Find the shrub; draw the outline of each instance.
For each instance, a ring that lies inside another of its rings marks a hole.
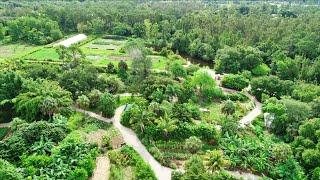
[[[76,169],[72,171],[67,179],[70,180],[87,180],[88,178],[88,174],[86,170],[82,168],[76,168]]]
[[[237,74],[229,74],[224,76],[221,82],[223,87],[229,88],[232,89],[241,90],[245,88],[249,85],[249,80],[244,77],[243,75]]]
[[[116,101],[114,97],[109,93],[103,93],[100,99],[98,107],[99,111],[101,111],[103,115],[109,118],[112,118],[110,117],[114,116],[115,111],[116,107]]]
[[[249,98],[245,95],[243,93],[239,92],[240,93],[234,93],[228,94],[226,98],[231,100],[232,101],[237,101],[244,102],[249,100]]]
[[[76,101],[76,105],[77,104],[79,108],[85,109],[89,107],[90,103],[90,101],[88,97],[84,95],[81,95],[80,97],[79,95]]]
[[[252,70],[252,74],[258,76],[264,76],[269,74],[271,70],[266,64],[261,64],[257,66],[253,69]]]
[[[221,110],[224,114],[229,115],[230,115],[234,114],[236,110],[236,106],[234,104],[231,100],[227,100],[224,104]]]
[[[16,180],[22,180],[23,178],[22,174],[18,172],[16,168],[13,165],[6,161],[2,159],[0,159],[0,179],[7,180],[5,179]]]
[[[201,149],[202,145],[202,141],[198,138],[194,136],[189,137],[191,138],[186,139],[185,143],[184,148],[192,153],[195,153]]]
[[[100,98],[102,94],[99,90],[98,90],[95,89],[91,91],[88,95],[89,100],[90,102],[90,106],[91,108],[95,108],[98,104],[100,100]]]

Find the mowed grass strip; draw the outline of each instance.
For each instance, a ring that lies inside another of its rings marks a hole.
[[[58,53],[57,53],[55,48],[49,47],[51,48],[44,48],[40,50],[30,54],[24,57],[25,59],[42,60],[48,60],[59,61],[59,57]]]

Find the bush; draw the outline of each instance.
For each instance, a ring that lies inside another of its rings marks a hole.
[[[89,107],[90,103],[90,101],[88,97],[84,95],[81,95],[80,97],[79,95],[76,101],[76,105],[77,104],[79,108],[85,109]]]
[[[5,179],[12,180],[22,180],[23,178],[22,174],[18,172],[16,168],[13,165],[6,161],[2,159],[0,159],[0,179],[7,180]]]
[[[96,108],[100,100],[100,98],[102,94],[99,90],[94,89],[94,90],[91,91],[88,95],[88,96],[90,103],[90,107],[92,108]]]
[[[202,141],[198,138],[194,136],[189,137],[191,138],[186,139],[185,143],[184,148],[192,153],[195,153],[201,149],[202,145]]]
[[[109,93],[103,93],[100,99],[98,106],[99,111],[101,111],[104,117],[105,116],[109,118],[113,117],[115,112],[116,106],[116,101],[114,97]]]
[[[266,64],[260,64],[260,65],[256,67],[253,69],[252,70],[252,74],[258,76],[265,76],[269,74],[271,70]]]
[[[241,90],[245,88],[249,85],[249,80],[244,77],[243,75],[237,74],[231,74],[223,76],[223,78],[221,82],[223,87],[229,88],[232,89]]]
[[[244,102],[249,100],[249,98],[245,95],[243,93],[239,92],[240,93],[234,93],[228,94],[226,98],[231,100],[232,101],[237,101]]]
[[[72,171],[67,179],[70,180],[87,180],[88,178],[88,174],[86,170],[82,168],[76,168],[76,169]]]

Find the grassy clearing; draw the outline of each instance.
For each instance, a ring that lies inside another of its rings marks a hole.
[[[26,59],[43,60],[50,60],[57,61],[59,60],[59,56],[55,49],[56,48],[44,48],[40,50],[33,53],[29,54],[26,56],[25,57]]]
[[[15,58],[19,58],[24,56],[43,47],[44,46],[36,46],[24,44],[20,44],[19,43],[15,44],[4,44],[0,45],[0,59]]]

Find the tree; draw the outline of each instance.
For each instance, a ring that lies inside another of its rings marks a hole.
[[[187,73],[185,69],[181,63],[177,61],[173,61],[175,62],[170,63],[169,68],[169,70],[176,79],[180,77],[184,78],[185,77],[187,76]]]
[[[116,71],[114,67],[114,64],[111,62],[107,64],[107,67],[106,72],[112,74],[116,73]]]
[[[282,96],[286,95],[290,95],[292,91],[294,82],[288,80],[284,80],[286,81],[281,80],[276,76],[261,76],[263,77],[254,78],[251,82],[251,91],[254,96],[259,100],[261,100],[263,94],[267,95],[271,97],[275,97],[279,98]]]
[[[249,80],[245,78],[245,77],[240,74],[234,74],[236,75],[230,74],[228,75],[223,76],[223,78],[221,82],[224,87],[232,89],[240,90],[240,91],[245,88],[248,87],[249,83]]]
[[[98,110],[102,112],[103,116],[105,116],[109,118],[113,117],[115,112],[116,106],[116,101],[114,97],[109,93],[103,93],[101,96],[100,100],[98,104]]]
[[[61,88],[57,82],[40,79],[35,80],[37,81],[28,80],[24,82],[24,88],[20,94],[14,99],[14,106],[16,111],[22,118],[30,121],[39,120],[43,118],[50,117],[55,113],[56,113],[60,110],[68,107],[72,104],[71,93]]]
[[[209,74],[207,70],[203,70],[201,69],[194,73],[194,74],[192,78],[191,83],[195,86],[199,86],[200,88],[200,92],[206,87],[214,87],[215,85],[215,81],[214,81],[212,76]]]
[[[282,103],[277,102],[277,101],[272,99],[267,102],[266,103],[263,107],[263,111],[266,112],[270,113],[274,118],[272,121],[271,125],[271,129],[275,134],[279,135],[283,135],[286,133],[286,129],[288,124],[288,116],[286,113],[286,108],[284,104]]]
[[[98,79],[97,74],[97,70],[95,67],[91,66],[79,66],[77,67],[63,72],[59,79],[59,84],[65,89],[71,92],[72,94],[73,99],[75,99],[79,96],[83,94],[89,93],[92,89],[96,89],[98,84],[97,79]]]
[[[261,64],[263,60],[261,56],[262,54],[258,49],[250,47],[243,47],[241,46],[237,48],[231,47],[226,47],[222,49],[218,50],[216,57],[215,56],[216,62],[216,68],[217,72],[222,73],[234,73],[234,74],[242,71],[247,70],[251,71],[252,70]]]
[[[315,99],[311,102],[312,113],[313,111],[313,116],[316,117],[320,118],[320,97],[319,97]]]
[[[41,18],[29,17],[25,16],[27,17],[21,17],[14,20],[8,22],[8,33],[14,41],[20,40],[33,44],[42,45],[50,43],[59,39],[62,37],[62,34],[59,28],[59,27],[58,23],[48,18]]]
[[[162,117],[161,117],[155,121],[157,125],[157,127],[161,130],[163,134],[163,138],[166,140],[168,140],[169,134],[170,133],[177,129],[177,124],[176,126],[177,120],[173,119],[170,118],[166,112],[165,115]]]
[[[90,103],[90,107],[92,108],[96,108],[100,100],[100,98],[102,94],[99,90],[95,89],[93,89],[88,95],[88,96]]]
[[[79,108],[84,109],[88,108],[90,104],[90,101],[88,97],[84,95],[82,95],[78,97],[76,103],[77,104]]]
[[[136,76],[137,80],[139,81],[144,79],[149,75],[152,65],[151,59],[146,56],[146,53],[144,49],[134,48],[132,48],[129,54],[132,59],[131,70],[131,74],[135,76]]]
[[[10,101],[17,96],[20,92],[21,91],[23,82],[21,77],[16,72],[10,71],[8,72],[1,72],[0,75],[0,85],[1,83],[0,90],[0,104],[6,103],[3,101]]]
[[[202,145],[202,141],[198,138],[195,136],[191,136],[190,138],[186,139],[184,146],[184,148],[192,153],[195,153],[201,149]]]
[[[118,63],[118,75],[122,80],[126,79],[128,75],[127,70],[128,72],[128,66],[126,62],[122,60]]]
[[[224,104],[224,105],[221,110],[224,114],[229,115],[231,115],[235,113],[236,108],[234,104],[231,100],[227,100]]]
[[[4,25],[0,23],[0,41],[4,39],[5,35],[5,30],[3,26]]]
[[[106,91],[113,94],[121,92],[124,88],[124,83],[116,76],[103,76],[103,75],[98,78],[98,88],[102,91]]]
[[[241,55],[236,48],[228,47],[226,47],[226,48],[218,50],[217,54],[215,58],[216,67],[216,71],[219,73],[224,73],[222,72],[229,73],[236,73],[240,71],[240,64],[239,60],[241,57]]]

